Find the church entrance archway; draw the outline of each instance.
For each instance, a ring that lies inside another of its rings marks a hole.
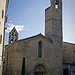
[[[34,68],[34,75],[46,75],[46,70],[44,66],[40,64],[38,65]]]

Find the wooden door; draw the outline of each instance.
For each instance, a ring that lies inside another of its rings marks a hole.
[[[35,75],[43,75],[43,72],[36,72]]]

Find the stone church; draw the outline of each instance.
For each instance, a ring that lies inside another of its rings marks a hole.
[[[20,40],[13,41],[13,43],[11,43],[6,47],[4,55],[5,55],[3,69],[3,75],[21,75],[22,70],[22,66],[23,58],[25,58],[25,74],[28,75],[75,75],[75,44],[67,43],[68,42],[63,42],[62,27],[62,0],[51,0],[51,6],[46,9],[45,10],[45,36],[40,33],[40,34],[27,38]],[[15,30],[16,32],[16,29]]]

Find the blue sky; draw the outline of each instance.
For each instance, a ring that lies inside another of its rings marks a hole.
[[[50,6],[50,0],[10,0],[9,2],[8,13],[7,11],[8,16],[8,20],[6,26],[7,28],[5,36],[5,44],[8,44],[8,39],[9,41],[8,37],[9,37],[8,33],[12,28],[14,26],[16,27],[19,33],[19,39],[21,39],[36,35],[37,34],[42,33],[44,36],[45,30],[45,9]],[[75,0],[64,0],[63,3],[63,14],[62,12],[63,16],[63,41],[73,43],[75,43],[75,7],[74,9],[75,5]]]

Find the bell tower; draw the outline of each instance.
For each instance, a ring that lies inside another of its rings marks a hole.
[[[51,6],[45,10],[45,35],[47,38],[52,40],[55,46],[56,45],[60,45],[61,47],[62,43],[62,0],[50,0],[51,4]]]
[[[51,7],[55,8],[59,7],[57,8],[61,10],[62,10],[62,0],[51,0]],[[56,7],[56,6],[57,6],[58,7]]]
[[[13,42],[19,41],[18,40],[18,33],[15,27],[14,27],[9,34],[9,44]]]
[[[50,0],[51,4],[51,6],[46,9],[45,12],[45,35],[47,38],[52,40],[52,50],[53,60],[52,60],[54,67],[55,65],[55,71],[53,67],[53,70],[51,71],[51,75],[63,75],[62,61],[62,52],[63,54],[62,50],[63,52],[62,43],[62,0]]]

